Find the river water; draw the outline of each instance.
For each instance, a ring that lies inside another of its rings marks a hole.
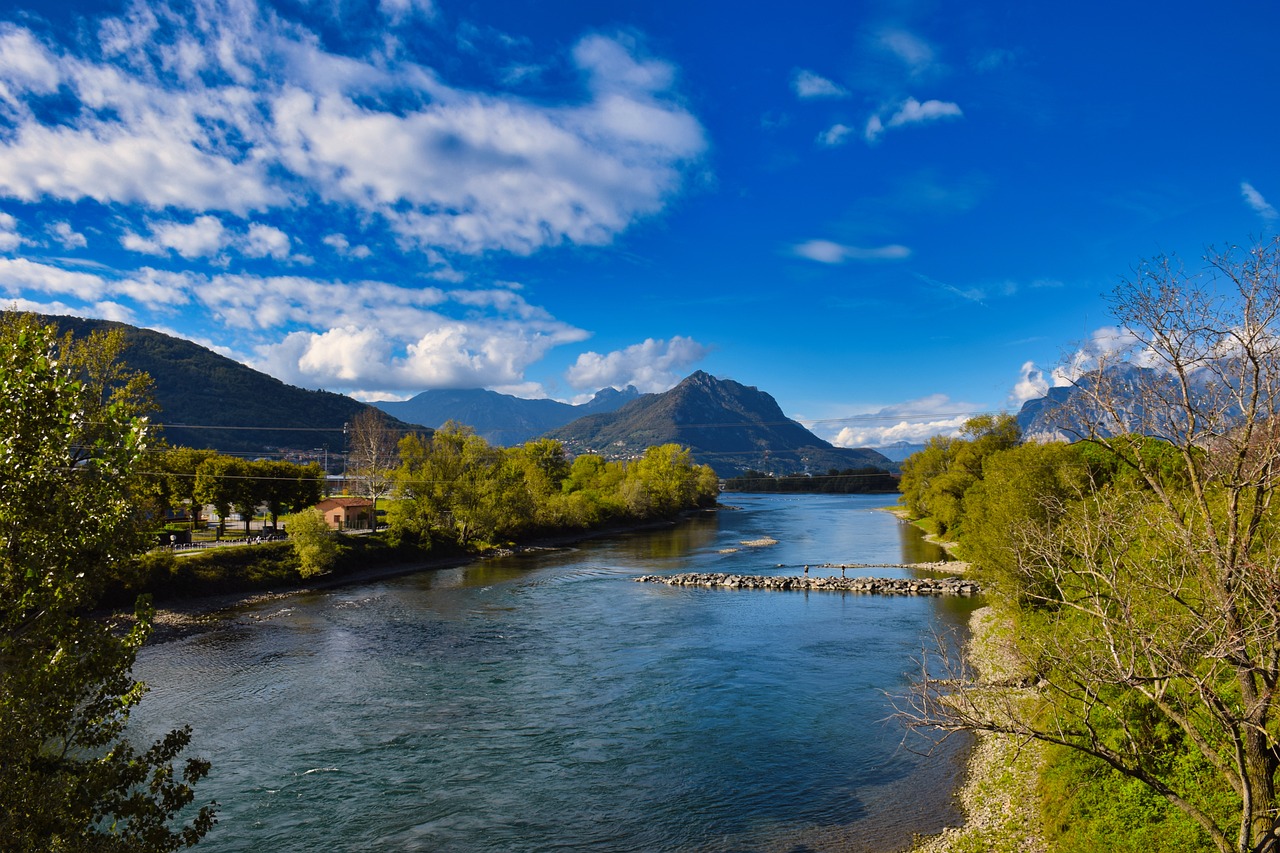
[[[927,759],[903,748],[887,693],[902,692],[928,632],[963,625],[975,602],[951,599],[684,588],[630,582],[641,574],[699,571],[797,575],[822,563],[916,562],[940,556],[910,528],[879,508],[887,497],[725,495],[728,508],[661,531],[635,533],[532,556],[499,559],[239,608],[210,631],[144,648],[135,671],[153,687],[133,718],[142,735],[186,722],[195,728],[193,751],[215,765],[197,792],[220,803],[218,824],[199,848],[203,851],[780,851],[891,851],[959,819],[950,801],[965,755],[957,742]],[[763,548],[739,544],[766,536],[779,541]]]

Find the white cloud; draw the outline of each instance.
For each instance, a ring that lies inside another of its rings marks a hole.
[[[935,63],[935,53],[932,47],[924,40],[907,31],[899,29],[888,29],[881,32],[878,40],[881,47],[897,58],[905,65],[912,76],[918,76],[932,69]]]
[[[901,260],[910,256],[911,250],[905,246],[894,244],[872,248],[866,248],[846,245],[824,240],[810,240],[792,247],[792,253],[800,257],[826,264],[841,264],[851,260],[873,261],[878,260]]]
[[[1010,402],[1014,405],[1020,405],[1030,400],[1042,398],[1047,394],[1050,384],[1043,371],[1036,366],[1033,361],[1025,361],[1021,367],[1019,380],[1015,384],[1010,395]]]
[[[900,442],[921,443],[936,435],[957,436],[964,423],[983,410],[978,404],[955,401],[945,394],[934,394],[929,396],[887,406],[875,411],[839,419],[833,422],[816,422],[815,429],[821,429],[823,424],[846,423],[829,440],[839,447],[878,447]]]
[[[340,256],[361,259],[369,257],[373,252],[365,245],[352,246],[345,235],[338,233],[332,233],[322,238],[322,242],[329,246]]]
[[[1138,343],[1137,337],[1129,330],[1114,326],[1105,326],[1094,330],[1087,341],[1051,371],[1052,386],[1065,386],[1073,383],[1085,374],[1115,360],[1119,355],[1133,350]],[[1138,363],[1143,363],[1144,357],[1140,352],[1135,359]]]
[[[28,30],[18,28],[8,24],[0,24],[0,100],[17,108],[26,94],[47,95],[56,91],[60,81],[60,75],[52,57]]]
[[[75,231],[68,221],[58,221],[49,226],[48,231],[65,248],[70,249],[87,247],[87,239],[83,234]]]
[[[172,250],[187,259],[214,257],[231,242],[231,235],[217,217],[209,215],[196,217],[191,223],[166,223],[152,224],[150,237],[127,232],[122,236],[121,245],[132,251],[154,255],[165,255]]]
[[[436,11],[432,0],[378,0],[379,11],[393,23],[398,24],[416,14],[428,19],[435,17]]]
[[[829,147],[835,147],[844,144],[848,136],[853,133],[853,129],[843,124],[838,123],[822,133],[818,137],[818,142],[823,145]]]
[[[16,298],[24,292],[32,292],[42,294],[72,296],[85,301],[95,301],[108,294],[109,284],[103,277],[90,273],[78,272],[35,262],[22,258],[0,258],[0,290]]]
[[[98,49],[82,40],[77,48],[46,48],[26,29],[8,25],[0,34],[0,195],[25,202],[94,200],[107,205],[138,205],[166,215],[228,213],[241,217],[274,209],[353,208],[363,221],[385,220],[409,249],[525,253],[564,243],[603,244],[637,220],[660,212],[708,145],[702,126],[674,91],[676,67],[649,57],[629,37],[586,36],[572,50],[583,91],[556,104],[450,87],[431,69],[400,55],[404,45],[373,41],[365,57],[326,53],[319,35],[254,4],[134,5],[127,16],[102,22]],[[199,256],[214,243],[176,245],[134,223],[129,240],[138,251]],[[68,102],[68,117],[56,124],[42,122],[27,102],[60,86]],[[382,0],[381,9],[391,17],[434,12],[425,0]],[[251,251],[279,251],[252,240]]]
[[[71,305],[60,301],[42,302],[21,298],[6,301],[4,308],[24,312],[60,316],[70,316],[94,319],[103,319],[128,323],[136,322],[133,312],[126,307],[112,301],[103,301],[90,304]]]
[[[704,358],[711,350],[689,337],[675,336],[669,340],[651,339],[604,355],[594,352],[583,353],[564,375],[573,388],[597,390],[606,386],[621,387],[633,385],[643,392],[655,392],[668,390],[677,383],[687,369]]]
[[[907,125],[934,121],[944,118],[955,118],[964,116],[961,108],[955,103],[936,100],[929,100],[922,103],[909,96],[886,121],[878,114],[871,116],[864,130],[864,137],[869,142],[875,142],[886,129]]]
[[[828,79],[808,70],[799,69],[793,74],[792,85],[795,94],[802,99],[845,98],[849,96],[849,91]]]
[[[1242,196],[1250,208],[1264,219],[1273,220],[1280,216],[1275,208],[1248,182],[1241,182],[1241,188]]]
[[[0,251],[13,251],[28,241],[17,232],[17,219],[8,213],[0,212]]]
[[[255,223],[250,226],[248,232],[243,241],[242,252],[249,257],[258,258],[269,257],[278,260],[285,260],[289,258],[291,245],[290,238],[281,230],[269,225]]]

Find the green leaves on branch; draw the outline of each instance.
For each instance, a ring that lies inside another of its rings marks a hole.
[[[125,737],[130,710],[141,700],[146,688],[129,675],[136,653],[150,631],[149,602],[140,600],[134,626],[121,632],[85,615],[107,578],[118,574],[144,547],[136,507],[145,502],[152,488],[136,474],[147,446],[145,382],[124,372],[115,361],[119,342],[106,335],[79,344],[59,339],[28,316],[6,312],[0,319],[0,835],[9,851],[169,851],[196,843],[214,822],[209,807],[190,812],[195,783],[209,771],[207,763],[189,759],[177,773],[172,765],[190,741],[190,731],[177,728],[147,749],[137,750]]]

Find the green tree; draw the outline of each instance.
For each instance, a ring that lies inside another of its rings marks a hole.
[[[304,578],[327,572],[333,567],[341,551],[335,532],[330,529],[321,511],[314,506],[287,516],[285,521],[290,541],[300,562],[300,574]]]
[[[184,502],[189,508],[192,531],[198,525],[203,505],[196,497],[197,470],[203,462],[216,454],[213,450],[198,449],[183,447],[175,447],[167,450],[160,456],[156,464],[159,473],[164,483],[164,488],[171,504],[176,501]]]
[[[196,502],[213,506],[219,515],[217,539],[221,539],[225,533],[227,518],[234,507],[245,502],[246,482],[249,478],[248,466],[244,461],[235,457],[223,455],[213,455],[197,466],[194,493]]]
[[[87,614],[104,582],[141,554],[145,546],[134,507],[141,482],[136,474],[146,449],[147,425],[134,400],[95,383],[117,381],[123,374],[85,372],[64,358],[53,332],[29,317],[7,313],[0,322],[0,835],[9,851],[169,851],[196,844],[214,823],[211,808],[200,809],[185,825],[177,817],[195,799],[192,785],[208,773],[208,763],[190,758],[176,771],[173,764],[189,743],[190,729],[174,730],[145,750],[136,749],[125,736],[130,711],[142,698],[146,687],[129,676],[133,661],[150,628],[150,604],[140,599],[134,625],[121,633]]]
[[[257,496],[260,502],[266,505],[272,528],[276,529],[279,516],[286,512],[296,512],[320,502],[322,492],[323,471],[317,463],[299,465],[283,460],[259,460],[250,464],[250,474],[258,483]]]

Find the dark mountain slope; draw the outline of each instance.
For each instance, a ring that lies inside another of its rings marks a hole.
[[[348,397],[324,391],[312,391],[292,386],[186,340],[121,323],[51,315],[42,319],[79,338],[96,331],[119,329],[125,334],[126,346],[123,357],[129,367],[146,372],[154,380],[154,395],[161,411],[152,419],[162,426],[162,435],[172,444],[243,453],[266,452],[274,448],[318,448],[326,445],[335,454],[343,449],[343,425],[369,406]],[[416,426],[397,422],[393,424],[403,428]]]

